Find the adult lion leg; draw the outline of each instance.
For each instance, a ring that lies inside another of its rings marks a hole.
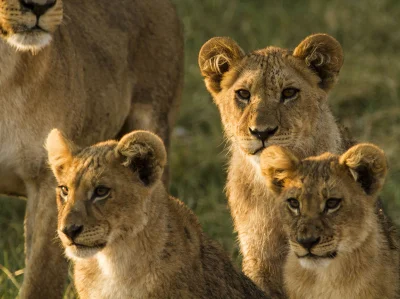
[[[134,130],[147,130],[155,133],[163,140],[169,159],[171,133],[176,120],[177,114],[181,100],[181,95],[183,83],[183,73],[176,73],[177,78],[175,87],[170,86],[171,89],[165,90],[165,85],[167,85],[163,80],[167,81],[164,77],[152,79],[152,85],[145,88],[136,89],[134,94],[130,113],[117,137],[118,139],[130,132]],[[164,168],[163,181],[168,187],[169,177],[169,166]]]
[[[64,258],[62,248],[56,234],[57,222],[57,210],[55,192],[55,188],[56,184],[52,174],[48,170],[40,180],[40,185],[36,188],[32,184],[28,189],[28,200],[25,224],[25,231],[26,265],[23,285],[21,291],[20,298],[27,298],[32,299],[41,298],[61,298],[67,274],[67,263]]]

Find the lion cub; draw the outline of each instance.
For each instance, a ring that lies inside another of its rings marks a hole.
[[[59,185],[57,189],[58,221],[58,234],[65,249],[65,253],[74,263],[74,278],[77,291],[80,298],[267,298],[244,274],[237,271],[221,248],[205,236],[195,215],[180,201],[169,196],[164,187],[161,178],[166,162],[166,152],[162,140],[151,132],[137,131],[126,135],[119,141],[106,141],[81,150],[56,129],[49,134],[46,145],[50,164]]]
[[[399,298],[399,259],[398,240],[394,229],[377,204],[378,193],[382,187],[387,171],[386,159],[382,150],[371,144],[360,144],[351,148],[341,156],[326,153],[322,155],[301,160],[288,150],[277,146],[270,146],[261,155],[261,168],[270,189],[278,195],[281,216],[286,234],[290,244],[290,250],[284,270],[285,287],[290,298],[308,299],[347,298],[357,299],[380,298]]]

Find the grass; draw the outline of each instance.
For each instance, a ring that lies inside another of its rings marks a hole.
[[[400,225],[400,161],[396,154],[400,146],[400,106],[399,102],[400,84],[400,60],[397,55],[400,48],[400,28],[397,23],[400,12],[400,2],[396,0],[380,0],[351,1],[345,0],[323,1],[316,0],[294,1],[270,1],[174,0],[185,28],[186,62],[185,77],[185,86],[180,114],[173,137],[171,163],[172,178],[171,193],[185,201],[199,217],[206,232],[221,243],[236,262],[240,259],[224,194],[225,171],[227,160],[218,111],[206,91],[197,67],[197,55],[202,43],[214,36],[231,36],[247,51],[271,45],[293,48],[307,35],[318,32],[326,32],[337,38],[344,48],[345,62],[338,84],[330,96],[331,106],[336,116],[347,126],[358,140],[376,143],[387,152],[391,170],[382,195],[388,211],[396,223]],[[23,227],[24,201],[18,199],[0,198],[0,264],[11,273],[7,276],[0,268],[0,298],[14,298],[23,275],[17,275],[14,282],[9,278],[21,273],[24,266],[23,243]],[[66,297],[73,297],[70,289]]]

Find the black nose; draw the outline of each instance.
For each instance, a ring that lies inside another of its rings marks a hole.
[[[71,224],[73,225],[65,226],[62,230],[62,232],[72,241],[81,233],[83,229],[83,225],[79,225]]]
[[[38,17],[39,17],[44,14],[47,10],[55,5],[56,1],[57,0],[20,0],[21,5],[26,8],[30,10]]]
[[[315,237],[312,237],[308,238],[298,238],[296,239],[299,244],[306,249],[309,250],[320,242],[320,237],[316,238]]]
[[[266,130],[260,131],[255,128],[256,129],[249,128],[250,133],[254,136],[258,138],[259,140],[264,141],[268,139],[268,138],[272,136],[277,132],[278,128],[278,126],[274,128],[267,128]]]

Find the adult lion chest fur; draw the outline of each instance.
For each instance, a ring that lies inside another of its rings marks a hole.
[[[328,151],[341,154],[352,142],[346,139],[336,123],[327,103],[327,95],[336,83],[340,69],[343,63],[343,53],[340,45],[334,38],[324,34],[316,34],[306,38],[292,51],[275,47],[269,47],[246,54],[232,39],[224,37],[213,38],[204,44],[199,53],[199,65],[207,87],[220,111],[222,122],[231,147],[232,154],[228,173],[227,192],[230,208],[238,235],[243,259],[243,271],[266,291],[277,297],[283,297],[282,284],[282,269],[287,250],[287,242],[282,230],[279,214],[276,210],[275,198],[263,181],[259,165],[259,158],[262,151],[270,145],[278,145],[289,148],[301,157],[319,154]]]
[[[49,0],[44,1],[4,0],[0,5],[0,193],[23,195],[28,197],[26,220],[26,269],[22,297],[37,298],[59,297],[62,290],[66,266],[59,246],[53,242],[56,227],[54,197],[54,179],[47,165],[47,159],[43,144],[48,132],[55,127],[61,129],[78,144],[85,145],[112,138],[117,138],[134,129],[145,129],[157,133],[164,141],[168,148],[170,133],[180,99],[183,64],[183,43],[181,26],[173,6],[169,1],[119,1],[115,3],[107,1]]]

